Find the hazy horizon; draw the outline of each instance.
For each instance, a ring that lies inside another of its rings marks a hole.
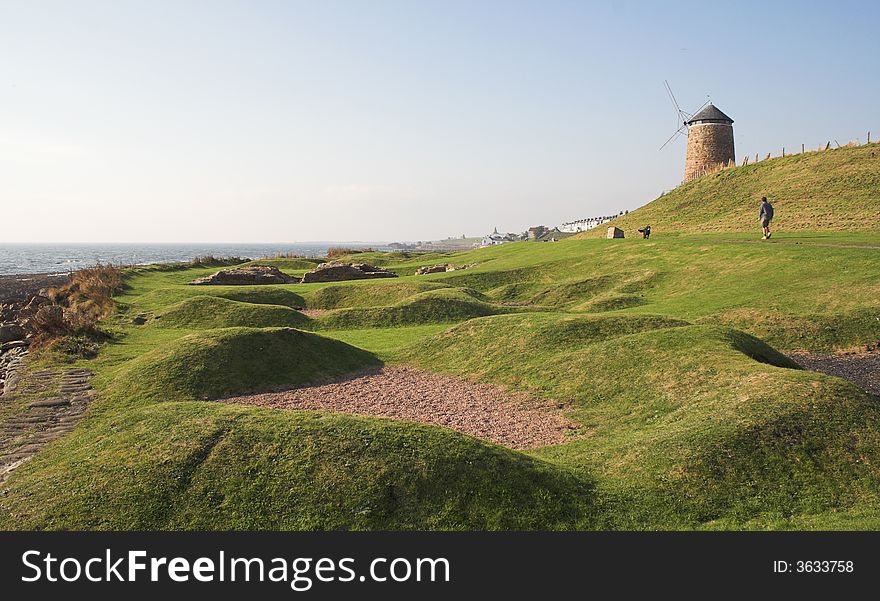
[[[875,29],[880,8],[856,3],[816,6],[793,3],[601,2],[218,2],[0,2],[0,192],[5,225],[0,243],[78,243],[261,244],[264,240],[382,242],[428,240],[510,231],[637,208],[680,183],[684,165],[684,139],[657,151],[678,125],[662,83],[668,78],[683,109],[694,110],[708,98],[733,118],[737,159],[863,138],[868,130],[880,132],[875,103],[880,86],[872,76],[880,45]]]

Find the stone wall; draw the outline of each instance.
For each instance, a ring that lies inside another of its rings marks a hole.
[[[725,123],[697,123],[689,127],[684,181],[689,181],[723,165],[735,160],[733,132],[732,125]]]

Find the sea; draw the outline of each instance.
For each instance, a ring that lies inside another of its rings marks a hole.
[[[141,243],[135,244],[74,244],[52,243],[17,244],[0,244],[0,276],[5,275],[56,273],[66,273],[99,263],[125,266],[158,263],[186,262],[198,256],[233,257],[252,259],[289,254],[311,257],[325,256],[329,247],[370,248],[377,250],[388,250],[388,245],[362,242],[309,242],[303,243],[227,244],[222,243],[182,244]]]

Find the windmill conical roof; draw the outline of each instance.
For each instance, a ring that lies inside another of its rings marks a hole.
[[[689,125],[698,122],[723,122],[732,124],[733,120],[728,116],[712,104],[710,103],[687,121],[685,123]]]

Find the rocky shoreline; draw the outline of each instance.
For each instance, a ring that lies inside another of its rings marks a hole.
[[[21,367],[31,342],[28,326],[29,317],[33,315],[39,306],[49,301],[46,295],[46,290],[51,287],[61,286],[70,280],[69,274],[30,274],[0,276],[0,395],[7,394],[17,386]]]

